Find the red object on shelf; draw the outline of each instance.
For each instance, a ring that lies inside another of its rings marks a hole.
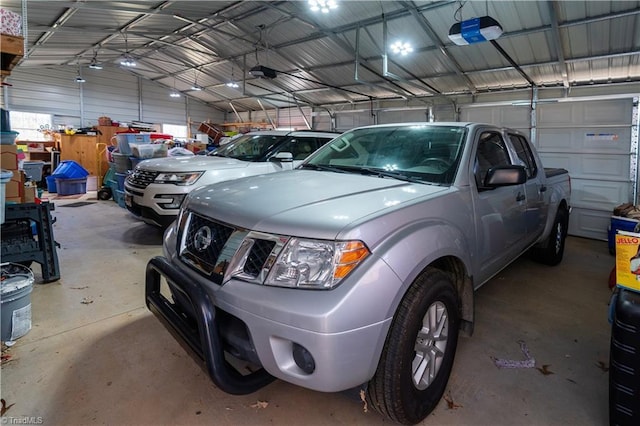
[[[173,139],[173,136],[168,134],[155,133],[151,133],[150,137],[152,140],[157,139]]]

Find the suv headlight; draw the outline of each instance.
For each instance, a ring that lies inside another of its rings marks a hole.
[[[362,241],[350,241],[336,242],[316,240],[309,240],[292,237],[279,254],[268,275],[265,284],[275,286],[320,289],[330,289],[334,287],[371,253]]]
[[[160,183],[180,185],[191,185],[195,183],[204,172],[187,172],[183,173],[159,173],[155,179],[154,178],[154,183]]]

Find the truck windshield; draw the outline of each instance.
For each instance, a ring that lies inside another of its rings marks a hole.
[[[331,169],[349,173],[356,173],[402,179],[407,181],[449,185],[453,184],[463,150],[466,133],[465,126],[450,126],[422,124],[410,125],[387,126],[355,129],[345,133],[327,144],[300,167],[318,170]],[[377,170],[391,173],[371,173]]]
[[[247,134],[236,139],[212,152],[210,155],[232,158],[245,161],[265,161],[266,156],[273,148],[284,140],[287,136],[277,135],[255,135]]]

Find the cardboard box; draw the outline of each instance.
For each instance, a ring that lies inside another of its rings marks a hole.
[[[24,171],[14,171],[13,177],[10,181],[5,184],[5,196],[7,201],[17,202],[21,203],[24,202],[24,192],[25,188],[24,186],[25,180]]]
[[[1,159],[0,164],[0,168],[7,170],[14,171],[18,170],[17,145],[0,145],[0,155]]]
[[[36,186],[30,185],[24,187],[24,202],[27,203],[34,203],[36,198],[37,193],[37,189]]]
[[[207,148],[207,144],[202,143],[190,142],[186,144],[185,148],[192,152],[197,153],[200,151],[205,150],[205,152]]]
[[[640,291],[640,234],[626,231],[619,231],[616,235],[616,282],[618,286],[637,291]]]

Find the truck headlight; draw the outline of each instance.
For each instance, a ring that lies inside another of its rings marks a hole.
[[[195,183],[204,172],[186,172],[184,173],[159,173],[155,179],[154,178],[154,183],[160,183],[180,185],[191,185]]]
[[[268,275],[265,284],[277,286],[318,289],[330,289],[334,287],[371,253],[362,241],[353,241],[335,242],[294,238],[290,239],[277,258]]]

